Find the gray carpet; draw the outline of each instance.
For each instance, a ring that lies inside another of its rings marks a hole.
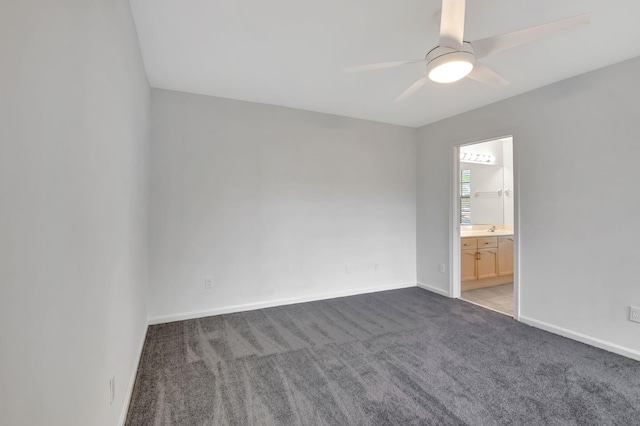
[[[640,425],[640,363],[521,324],[503,315],[457,300],[448,299],[417,288],[411,288],[151,326],[148,332],[126,425],[577,425]]]

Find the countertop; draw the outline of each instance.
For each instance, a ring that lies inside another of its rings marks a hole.
[[[513,232],[511,231],[498,229],[492,232],[485,230],[473,230],[469,231],[461,230],[460,234],[461,238],[467,238],[472,237],[476,238],[480,237],[507,236],[512,236]]]

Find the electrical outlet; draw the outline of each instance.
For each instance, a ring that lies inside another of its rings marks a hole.
[[[206,278],[205,279],[205,283],[204,285],[205,289],[212,289],[213,287],[213,278],[208,277]]]
[[[439,265],[439,272],[441,273],[445,273],[446,271],[446,264],[443,263]]]
[[[630,315],[629,317],[630,321],[639,322],[640,324],[640,308],[631,306],[630,309]]]
[[[352,273],[352,264],[348,263],[346,263],[345,266],[345,273],[349,274]]]
[[[116,378],[114,374],[110,379],[109,382],[109,401],[110,405],[112,405],[114,401],[115,397],[115,393],[116,387],[115,380]]]

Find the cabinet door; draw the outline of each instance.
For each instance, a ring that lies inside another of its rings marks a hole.
[[[476,250],[461,250],[461,281],[471,281],[477,279],[476,270]]]
[[[498,276],[497,271],[497,248],[489,248],[487,249],[478,249],[477,270],[477,279],[481,279],[490,278]]]
[[[511,275],[514,273],[514,240],[513,236],[506,236],[504,237],[500,237],[498,241],[498,276]]]

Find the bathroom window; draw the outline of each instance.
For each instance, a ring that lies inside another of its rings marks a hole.
[[[470,197],[471,193],[471,170],[461,170],[460,185],[460,223],[464,225],[471,225],[471,201]]]

